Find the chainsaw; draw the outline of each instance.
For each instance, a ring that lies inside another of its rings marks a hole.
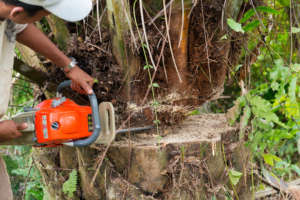
[[[113,105],[109,102],[103,102],[98,106],[96,95],[94,93],[89,95],[90,106],[81,106],[69,99],[61,96],[61,91],[65,88],[71,86],[71,81],[65,81],[58,85],[56,98],[46,100],[37,105],[35,108],[25,109],[23,113],[18,114],[11,119],[17,123],[27,123],[28,127],[22,131],[22,136],[13,140],[0,143],[2,145],[32,145],[38,147],[52,147],[60,145],[74,146],[79,147],[91,145],[92,143],[96,142],[100,144],[107,144],[113,141],[116,135],[115,126],[115,118]]]

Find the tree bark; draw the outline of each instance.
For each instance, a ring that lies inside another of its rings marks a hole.
[[[126,0],[107,0],[106,2],[107,8],[107,12],[109,24],[109,29],[111,37],[112,43],[112,50],[113,54],[119,65],[123,68],[124,74],[124,89],[121,95],[128,99],[130,94],[130,83],[132,79],[133,75],[137,73],[138,68],[140,64],[140,60],[133,55],[133,51],[130,49],[128,40],[130,39],[130,30],[132,30],[132,20],[130,12],[129,2]]]
[[[52,32],[54,35],[54,36],[56,43],[60,49],[64,51],[67,50],[67,46],[71,36],[67,27],[64,21],[61,19],[53,15],[51,15],[46,17]]]

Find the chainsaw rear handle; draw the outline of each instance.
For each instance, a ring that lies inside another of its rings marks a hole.
[[[91,136],[85,139],[76,140],[71,142],[65,143],[64,144],[69,146],[73,146],[80,147],[87,146],[95,142],[99,136],[100,130],[101,130],[99,113],[98,106],[98,102],[95,93],[93,93],[88,95],[90,103],[92,110],[93,129],[93,132]],[[57,88],[57,93],[60,93],[64,88],[72,86],[71,85],[71,80],[69,80],[61,82]]]

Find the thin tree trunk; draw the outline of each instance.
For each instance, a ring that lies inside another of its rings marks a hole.
[[[61,50],[65,51],[67,48],[67,46],[71,36],[65,22],[61,19],[53,15],[50,15],[46,17],[48,22],[56,41],[56,43]]]
[[[112,40],[112,51],[119,65],[123,68],[124,72],[124,77],[125,75],[124,82],[125,86],[124,87],[123,94],[127,99],[130,92],[130,82],[132,78],[136,73],[140,64],[140,60],[132,54],[134,50],[131,50],[129,46],[130,42],[129,43],[130,37],[130,32],[132,29],[132,20],[130,12],[129,2],[126,0],[106,0],[108,17],[110,32]]]

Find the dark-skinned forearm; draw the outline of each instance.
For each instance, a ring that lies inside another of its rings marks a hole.
[[[43,55],[54,63],[60,67],[65,67],[69,65],[71,60],[52,43],[45,35],[32,24],[29,24],[27,28],[17,35],[17,41],[29,47],[35,51]],[[88,94],[93,94],[92,86],[95,80],[89,75],[78,67],[79,66],[75,66],[64,74],[72,81],[72,89],[73,89],[80,93],[83,91]]]
[[[35,51],[41,54],[52,61],[55,64],[59,67],[63,67],[68,65],[70,63],[70,59],[61,51],[57,48],[53,42],[47,38],[48,37],[32,24],[28,24],[28,26],[22,32],[18,34],[16,40],[20,43],[25,45],[29,47]]]

